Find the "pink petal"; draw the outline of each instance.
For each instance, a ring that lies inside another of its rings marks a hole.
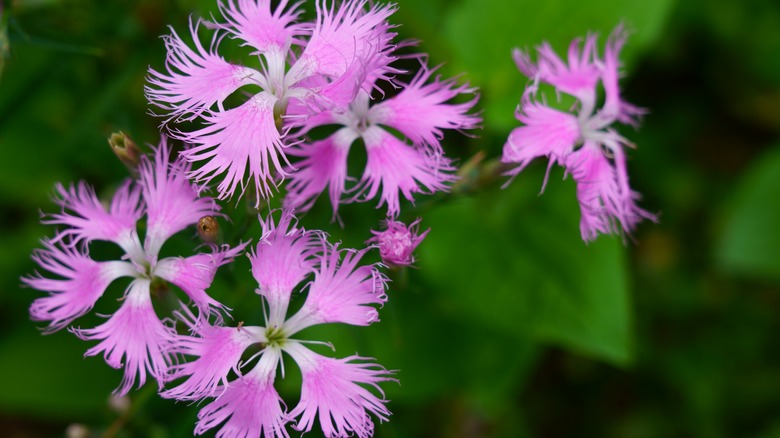
[[[44,332],[49,333],[62,329],[75,319],[89,312],[111,282],[122,276],[134,276],[137,272],[131,263],[118,261],[104,262],[97,262],[91,259],[87,250],[65,245],[56,245],[49,241],[43,240],[44,249],[34,252],[33,259],[43,269],[62,278],[51,279],[38,275],[22,278],[23,283],[35,289],[48,292],[48,296],[36,299],[30,307],[31,318],[36,321],[49,321],[50,323]]]
[[[393,27],[385,21],[375,25],[371,36],[364,44],[363,50],[358,52],[346,69],[339,75],[334,77],[326,74],[314,77],[325,79],[324,83],[317,87],[310,87],[313,92],[311,101],[307,105],[322,108],[333,108],[342,109],[351,103],[361,91],[369,95],[373,88],[383,94],[384,92],[376,81],[383,80],[390,82],[394,86],[398,86],[393,78],[394,74],[402,73],[405,71],[389,66],[399,58],[391,53],[397,48],[391,41],[398,34],[388,31]],[[301,63],[305,64],[306,60]]]
[[[385,292],[387,279],[374,265],[357,265],[368,250],[356,251],[347,249],[339,251],[337,246],[325,250],[320,257],[320,262],[313,281],[309,285],[307,298],[301,309],[285,323],[285,333],[291,335],[309,326],[325,323],[341,323],[364,326],[379,320],[377,309],[371,305],[382,305],[388,300]]]
[[[290,99],[285,117],[287,125],[296,129],[294,136],[302,136],[314,128],[337,123],[334,112],[326,108],[313,109],[307,104],[310,102],[305,102],[298,99]],[[306,82],[311,83],[311,87],[316,88],[325,83],[324,81],[313,80],[320,77],[313,77],[312,80],[307,79]]]
[[[273,385],[277,363],[281,358],[281,353],[274,349],[265,349],[262,354],[256,367],[248,373],[231,382],[229,386],[223,387],[220,395],[200,410],[195,430],[197,436],[224,423],[215,436],[219,438],[259,437],[270,438],[289,437],[284,425],[290,420],[282,400]]]
[[[374,35],[377,35],[376,42],[367,55],[363,64],[367,75],[361,87],[363,89],[369,92],[372,88],[383,94],[382,88],[377,83],[381,81],[388,82],[394,86],[401,86],[395,80],[395,75],[401,74],[407,71],[390,65],[400,58],[392,53],[401,47],[407,47],[416,45],[416,41],[411,40],[403,41],[399,44],[394,44],[393,41],[398,34],[390,30],[396,27],[385,22],[376,26]]]
[[[621,50],[627,38],[628,34],[623,26],[619,25],[612,33],[607,42],[603,62],[599,63],[605,94],[605,100],[603,108],[599,111],[596,117],[598,121],[596,128],[607,126],[616,120],[636,127],[639,123],[638,119],[648,111],[621,100],[619,82],[620,74],[619,69],[621,64],[618,59]]]
[[[253,275],[259,286],[258,292],[268,300],[269,306],[268,326],[281,325],[284,321],[291,294],[296,285],[303,281],[306,276],[314,270],[317,255],[322,247],[321,234],[298,228],[297,221],[291,211],[285,209],[276,225],[271,212],[265,221],[260,217],[263,234],[254,251],[249,254]]]
[[[601,150],[601,146],[595,143],[588,142],[578,151],[571,154],[567,159],[565,165],[577,183],[577,197],[580,204],[581,214],[580,228],[583,240],[587,242],[595,240],[599,233],[606,234],[623,232],[630,233],[642,219],[656,220],[654,216],[638,207],[634,201],[639,196],[628,187],[627,177],[620,177],[619,174]],[[623,155],[614,158],[618,161],[624,161]]]
[[[364,8],[369,3],[365,0],[348,0],[341,3],[337,10],[334,2],[328,7],[325,1],[316,1],[317,20],[311,37],[301,57],[290,70],[291,84],[313,75],[323,75],[334,78],[344,75],[357,62],[361,65],[368,65],[369,61],[384,51],[388,43],[386,19],[397,9],[394,5],[373,4],[368,12]],[[362,84],[368,72],[364,70],[362,79],[356,81],[358,85]]]
[[[122,186],[116,191],[108,211],[99,201],[92,187],[81,181],[77,186],[71,185],[67,190],[62,184],[57,184],[56,189],[59,195],[55,200],[62,208],[62,212],[49,215],[42,222],[46,224],[62,225],[66,227],[58,233],[52,241],[57,242],[66,237],[72,238],[74,243],[84,240],[88,242],[94,240],[102,240],[115,242],[129,253],[134,253],[137,237],[135,233],[136,223],[143,213],[143,205],[140,201],[140,189],[127,179]]]
[[[287,194],[284,201],[285,208],[291,208],[301,211],[309,210],[320,194],[327,189],[335,217],[341,197],[345,190],[345,184],[347,177],[347,157],[351,145],[358,136],[354,130],[349,128],[342,128],[327,138],[310,144],[302,143],[288,150],[289,155],[303,158],[293,165],[299,170],[291,174],[287,187]]]
[[[450,173],[454,170],[446,157],[429,157],[422,151],[406,144],[388,132],[376,126],[370,126],[362,134],[367,150],[367,164],[363,175],[358,185],[354,200],[363,201],[374,198],[382,187],[382,192],[378,208],[387,203],[388,216],[395,217],[400,213],[399,192],[408,200],[413,203],[413,193],[431,193],[448,190],[446,184],[454,180],[455,176]]]
[[[239,245],[231,249],[228,245],[224,245],[220,250],[213,246],[213,253],[203,253],[185,258],[166,258],[161,260],[155,265],[153,274],[170,282],[182,289],[189,297],[204,316],[213,315],[220,318],[219,311],[226,310],[225,306],[212,298],[205,291],[209,288],[219,267],[232,261],[246,246],[248,242]]]
[[[215,326],[198,319],[185,307],[182,312],[176,312],[177,316],[189,326],[192,336],[177,336],[171,346],[169,352],[176,355],[184,355],[194,357],[189,361],[175,364],[171,368],[171,380],[186,377],[186,380],[177,386],[160,393],[163,397],[190,401],[216,396],[220,386],[225,387],[229,386],[228,377],[231,371],[240,376],[239,366],[242,354],[251,345],[261,341],[248,328],[240,327],[239,328]]]
[[[353,356],[342,359],[334,359],[322,356],[311,351],[296,342],[284,348],[301,368],[303,379],[300,402],[290,413],[291,418],[301,416],[294,428],[306,432],[311,431],[315,417],[319,417],[320,426],[325,437],[344,437],[354,435],[360,438],[372,437],[374,425],[369,414],[376,416],[380,421],[387,421],[390,413],[385,404],[384,393],[377,383],[394,379],[389,377],[392,373],[375,363],[363,362],[371,359]],[[379,392],[379,396],[360,385],[367,385]]]
[[[536,85],[526,88],[521,106],[517,109],[516,118],[525,125],[513,130],[510,134],[503,150],[502,162],[517,164],[516,168],[511,170],[508,174],[516,174],[523,170],[533,159],[540,157],[550,157],[550,166],[556,162],[562,162],[573,149],[576,143],[581,137],[581,132],[578,120],[574,115],[562,112],[535,101],[533,97],[536,91]]]
[[[197,222],[201,217],[214,214],[219,210],[219,206],[210,197],[199,197],[198,189],[185,177],[189,167],[180,157],[170,164],[170,151],[164,136],[160,145],[155,151],[154,161],[145,155],[139,165],[140,181],[147,207],[147,231],[145,239],[145,247],[147,255],[156,256],[165,241],[174,234]]]
[[[224,176],[218,187],[219,199],[229,199],[240,186],[242,194],[246,187],[245,174],[248,165],[249,179],[253,180],[258,191],[256,205],[259,205],[260,197],[272,196],[270,185],[274,177],[272,170],[284,177],[283,163],[289,164],[283,150],[282,136],[276,128],[274,118],[274,105],[277,99],[267,92],[261,92],[237,108],[205,114],[204,119],[209,125],[194,132],[178,134],[180,140],[196,145],[180,154],[190,162],[204,161],[201,167],[190,172],[187,176],[208,183],[220,174]]]
[[[293,24],[302,13],[298,8],[301,3],[295,3],[287,12],[288,0],[281,0],[272,12],[271,0],[228,0],[218,3],[220,10],[228,25],[218,25],[218,27],[227,31],[235,37],[241,39],[256,49],[260,53],[275,49],[283,49],[289,44],[304,45],[303,41],[299,37],[306,34],[308,30],[306,24]]]
[[[535,66],[526,53],[517,49],[512,52],[519,70],[531,78],[537,77],[542,81],[552,85],[562,92],[575,96],[588,104],[591,108],[595,103],[596,86],[600,77],[600,73],[594,61],[596,39],[596,35],[589,35],[585,40],[584,46],[580,50],[581,39],[574,39],[570,45],[568,55],[568,64],[560,58],[549,44],[545,42],[537,48],[539,56],[538,62]]]
[[[216,53],[220,39],[215,35],[208,50],[199,42],[198,33],[199,23],[190,20],[190,31],[195,48],[191,49],[171,27],[171,35],[165,37],[167,52],[165,73],[149,68],[148,84],[144,89],[150,102],[170,113],[169,120],[180,116],[187,120],[192,120],[217,103],[221,109],[224,100],[242,86],[258,83],[262,75],[254,69],[229,63]]]
[[[349,105],[355,97],[361,90],[361,86],[365,80],[367,73],[366,67],[360,59],[355,59],[340,76],[320,87],[313,90],[315,92],[311,95],[313,102],[307,103],[311,106],[323,108],[336,108],[340,109]]]
[[[124,375],[121,385],[114,391],[119,395],[126,395],[138,379],[138,389],[146,383],[147,373],[162,385],[173,359],[167,351],[170,343],[174,338],[175,332],[160,321],[152,306],[150,295],[150,281],[146,279],[136,279],[130,284],[121,307],[104,323],[92,329],[71,329],[76,335],[85,340],[97,340],[101,342],[88,350],[84,356],[94,356],[102,353],[107,364],[115,368],[122,368],[124,360]]]
[[[535,78],[538,74],[538,68],[536,64],[532,61],[530,54],[526,51],[521,50],[515,47],[512,51],[512,56],[518,68],[523,74],[529,78]]]
[[[457,85],[456,79],[441,80],[440,75],[427,84],[435,69],[430,69],[423,63],[420,69],[413,79],[399,94],[372,107],[369,117],[376,123],[390,126],[400,131],[417,145],[427,145],[433,147],[435,151],[441,151],[440,141],[443,137],[443,129],[454,129],[458,130],[473,129],[479,124],[480,118],[468,113],[478,101],[475,88],[470,88],[468,84]],[[445,103],[461,94],[474,94],[473,98],[467,102],[458,104]]]

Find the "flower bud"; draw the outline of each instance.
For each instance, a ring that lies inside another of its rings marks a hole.
[[[132,139],[120,130],[119,132],[112,133],[108,140],[108,142],[112,150],[122,162],[130,171],[134,176],[137,172],[137,167],[140,161],[141,151]]]
[[[210,215],[200,217],[197,227],[198,234],[203,241],[208,243],[212,243],[216,242],[218,235],[219,229],[219,225],[215,217]]]
[[[385,222],[387,228],[383,231],[371,231],[375,235],[365,243],[370,244],[377,244],[383,262],[389,266],[407,266],[412,264],[415,260],[413,253],[416,248],[426,236],[430,229],[426,230],[421,234],[418,233],[420,219],[416,220],[407,227],[404,223],[389,219]]]

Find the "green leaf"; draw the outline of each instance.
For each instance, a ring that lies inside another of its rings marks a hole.
[[[404,279],[396,278],[390,284],[389,301],[380,312],[381,322],[365,328],[332,324],[314,327],[301,334],[300,339],[317,339],[332,342],[336,353],[322,352],[338,358],[357,352],[362,356],[372,357],[388,369],[396,370],[400,385],[382,385],[389,399],[397,402],[418,404],[426,401],[446,399],[463,396],[475,399],[491,408],[513,396],[536,360],[537,344],[530,338],[520,339],[512,333],[506,333],[489,324],[463,319],[453,309],[450,302],[444,301],[434,291],[437,287],[425,283],[425,279],[413,272],[408,286],[402,285]]]
[[[780,148],[775,148],[756,160],[752,168],[747,171],[743,180],[733,194],[721,238],[717,248],[717,257],[720,265],[735,273],[763,279],[780,280],[780,201]]]
[[[35,332],[31,322],[26,327],[4,336],[0,344],[0,357],[5,358],[0,363],[0,410],[33,418],[48,418],[72,421],[90,421],[100,417],[107,409],[107,405],[111,391],[121,382],[121,372],[111,369],[101,358],[84,358],[83,353],[89,345],[66,332],[43,336]]]
[[[579,212],[572,181],[556,181],[554,170],[546,193],[540,199],[536,195],[542,176],[537,172],[527,172],[516,178],[509,189],[488,191],[474,198],[462,198],[428,213],[424,222],[432,231],[420,249],[419,266],[428,283],[436,285],[435,291],[441,300],[452,303],[462,317],[522,337],[533,337],[565,346],[617,364],[627,364],[631,357],[629,300],[623,247],[617,237],[601,236],[594,244],[586,245],[579,236]]]

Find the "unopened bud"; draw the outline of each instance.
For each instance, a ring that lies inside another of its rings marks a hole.
[[[219,230],[219,224],[214,216],[209,215],[200,218],[198,222],[197,227],[198,234],[203,241],[209,243],[213,243],[217,241],[218,234]]]
[[[123,132],[121,130],[120,132],[112,133],[108,140],[109,145],[115,154],[130,171],[133,175],[137,173],[137,167],[140,161],[141,151],[132,139]]]
[[[378,246],[382,261],[387,265],[392,267],[407,266],[412,264],[415,260],[413,253],[416,248],[426,236],[430,230],[429,229],[419,234],[419,228],[420,218],[413,222],[407,227],[404,223],[388,219],[386,222],[387,229],[381,231],[370,231],[375,235],[365,243],[370,244],[374,244]]]

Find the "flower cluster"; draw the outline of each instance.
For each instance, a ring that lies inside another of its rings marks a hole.
[[[189,166],[182,160],[169,161],[170,151],[164,140],[156,150],[153,162],[147,155],[140,160],[138,181],[127,180],[117,191],[107,209],[102,205],[92,188],[84,183],[69,187],[57,186],[62,211],[44,218],[44,223],[64,226],[54,237],[43,241],[43,248],[32,256],[43,269],[59,278],[51,278],[38,274],[22,279],[25,284],[35,289],[47,292],[47,296],[35,300],[29,309],[32,319],[49,323],[46,332],[60,330],[91,310],[113,281],[125,276],[132,279],[124,294],[120,308],[102,324],[90,329],[70,328],[81,339],[101,341],[85,353],[89,356],[103,354],[107,363],[114,368],[124,367],[123,381],[117,391],[121,395],[127,394],[137,380],[139,387],[145,383],[148,374],[160,383],[164,382],[173,362],[169,347],[175,336],[175,331],[159,319],[153,306],[151,291],[153,282],[166,281],[179,287],[203,315],[214,314],[217,318],[224,307],[204,292],[210,285],[218,267],[230,261],[243,250],[244,244],[233,248],[212,246],[211,251],[186,257],[159,258],[159,251],[170,237],[198,221],[200,217],[217,213],[218,207],[209,197],[199,197],[197,189],[184,177]],[[106,241],[116,243],[126,254],[119,260],[97,261],[90,257],[89,250],[91,241]],[[146,231],[142,244],[137,228],[138,221],[146,215]]]
[[[315,353],[305,345],[318,342],[301,340],[293,337],[304,329],[318,324],[337,323],[365,326],[379,320],[375,305],[382,305],[387,299],[385,292],[386,279],[374,265],[359,265],[366,251],[344,250],[328,243],[324,233],[298,228],[290,211],[283,211],[277,225],[270,214],[266,220],[261,220],[264,235],[249,256],[253,275],[258,284],[257,292],[267,305],[264,326],[239,325],[235,327],[216,326],[195,317],[186,309],[178,314],[189,326],[193,336],[178,336],[171,350],[192,359],[173,366],[172,379],[185,378],[180,384],[161,393],[165,397],[188,401],[214,398],[199,411],[195,432],[199,434],[223,424],[217,436],[287,437],[285,424],[294,420],[296,430],[310,432],[316,416],[326,437],[358,436],[362,438],[373,435],[372,414],[381,420],[387,420],[389,415],[378,382],[392,380],[391,373],[368,359],[357,356],[335,359]],[[300,367],[303,379],[300,402],[288,413],[274,385],[284,352]],[[307,296],[301,308],[291,316],[286,316],[295,287],[310,278],[306,286]],[[245,362],[241,357],[253,344],[261,349]],[[375,388],[379,396],[360,384]],[[230,379],[231,372],[238,377]]]
[[[226,199],[245,191],[250,180],[256,188],[257,201],[274,193],[270,187],[289,177],[290,181],[285,207],[306,211],[327,188],[335,215],[339,203],[372,199],[381,193],[379,206],[387,205],[389,216],[398,216],[400,194],[412,202],[414,193],[446,190],[446,184],[453,180],[451,161],[443,156],[440,141],[444,129],[466,130],[476,127],[480,118],[467,114],[478,98],[459,104],[446,103],[460,94],[474,94],[474,88],[438,78],[429,83],[433,71],[424,64],[408,85],[392,78],[402,71],[390,65],[396,60],[394,34],[387,20],[396,7],[376,4],[367,9],[367,0],[346,0],[338,6],[318,0],[314,23],[297,23],[300,11],[283,0],[273,9],[270,0],[236,0],[219,4],[224,22],[208,24],[215,32],[208,49],[198,40],[199,21],[189,25],[194,47],[189,47],[175,31],[165,39],[168,51],[165,71],[149,70],[148,100],[166,113],[166,124],[182,120],[198,120],[205,126],[187,133],[171,128],[173,136],[195,146],[182,153],[188,161],[202,164],[189,175],[196,180],[207,183],[220,176],[219,199]],[[229,63],[216,53],[226,35],[252,48],[257,60],[257,68]],[[369,159],[358,185],[347,190],[347,157],[351,144],[360,137],[364,141]],[[326,139],[312,142],[302,137],[312,128],[324,125],[342,125],[340,129]],[[369,108],[372,91],[383,94],[381,83],[402,89],[397,95]],[[256,90],[261,89],[238,106],[228,107],[228,97],[240,90]],[[391,127],[407,137],[401,140],[381,126]],[[300,158],[296,163],[289,162],[288,155]],[[346,191],[355,192],[351,197],[341,199]]]
[[[309,347],[326,342],[300,340],[300,331],[316,325],[332,323],[366,326],[378,320],[377,306],[384,304],[387,278],[378,271],[381,264],[360,264],[367,252],[378,249],[383,262],[393,267],[413,264],[413,252],[429,231],[418,234],[419,219],[408,227],[399,221],[401,197],[413,203],[415,194],[442,191],[455,179],[452,161],[445,157],[441,143],[445,130],[475,129],[481,120],[471,112],[478,99],[474,87],[437,76],[420,54],[420,70],[405,84],[394,76],[404,72],[391,65],[396,61],[393,27],[386,21],[396,8],[363,0],[317,1],[314,22],[300,22],[300,4],[262,0],[225,0],[219,3],[222,22],[191,21],[186,39],[173,30],[164,38],[168,53],[164,70],[150,69],[145,95],[163,114],[168,134],[186,145],[173,160],[166,141],[145,157],[126,135],[113,136],[109,144],[138,179],[125,181],[106,208],[87,184],[58,189],[62,211],[43,220],[63,228],[32,257],[46,273],[23,278],[24,284],[48,294],[31,304],[32,319],[49,323],[47,332],[67,327],[84,340],[99,341],[86,355],[103,355],[107,363],[126,372],[117,392],[122,396],[151,377],[159,384],[162,397],[203,403],[194,433],[218,430],[217,436],[288,437],[287,424],[306,433],[317,421],[326,437],[372,436],[374,419],[387,420],[390,414],[379,383],[394,380],[393,373],[365,357],[330,358]],[[248,244],[218,247],[215,215],[220,215],[216,200],[199,195],[212,182],[219,201],[254,190],[257,208],[285,179],[289,181],[281,217],[276,223],[271,215],[260,219],[264,232],[249,256],[265,318],[264,325],[224,325],[231,311],[207,293],[218,267],[233,260]],[[387,230],[375,233],[363,250],[342,249],[328,242],[325,232],[300,229],[293,211],[306,211],[326,189],[336,216],[339,204],[374,199],[387,208]],[[131,279],[118,310],[98,327],[84,329],[70,325],[92,309],[111,283],[123,276]],[[160,257],[160,251],[169,237],[195,224],[209,251],[185,257]],[[289,411],[273,383],[284,376],[284,354],[298,365],[303,379],[299,403]],[[354,141],[362,139],[368,160],[360,180],[347,174],[347,157]],[[250,66],[227,62],[218,52],[226,37],[251,50]],[[192,302],[164,310],[154,299],[169,283],[178,287]],[[92,241],[114,241],[125,254],[116,260],[96,261],[90,254]],[[313,127],[339,125],[335,133],[320,140],[310,140]],[[305,293],[303,305],[288,316],[293,291]],[[199,37],[202,30],[213,33],[210,43],[204,46]],[[174,318],[157,317],[171,311]]]
[[[219,199],[230,198],[240,186],[242,193],[246,188],[246,168],[257,192],[257,198],[270,196],[274,178],[286,176],[283,164],[289,164],[283,150],[290,129],[284,126],[289,104],[308,109],[299,116],[308,117],[319,109],[345,105],[378,74],[389,71],[387,65],[392,61],[390,40],[395,36],[386,20],[395,7],[376,5],[366,12],[366,0],[348,0],[338,8],[323,1],[317,2],[315,23],[297,23],[299,3],[291,6],[284,0],[274,9],[270,0],[230,0],[219,4],[224,23],[210,23],[216,34],[207,49],[198,39],[199,22],[190,22],[190,32],[195,48],[190,48],[174,30],[166,39],[168,54],[164,73],[150,69],[147,96],[152,103],[165,111],[169,121],[198,119],[204,127],[188,132],[173,131],[171,135],[195,146],[182,153],[189,162],[204,162],[189,175],[199,181],[209,182],[219,175],[223,177],[218,186]],[[226,34],[251,48],[258,61],[257,68],[229,63],[216,53]],[[227,97],[241,89],[257,89],[261,89],[240,105],[230,108],[225,107]]]
[[[379,320],[378,310],[386,301],[387,278],[378,268],[411,266],[415,251],[431,229],[419,233],[420,218],[408,225],[400,221],[402,198],[414,203],[414,195],[445,191],[456,178],[453,162],[443,154],[442,140],[446,130],[462,131],[477,128],[481,118],[472,112],[478,100],[475,87],[436,75],[422,54],[408,56],[421,62],[417,73],[397,69],[395,35],[388,21],[396,7],[362,0],[316,0],[314,21],[301,23],[300,3],[265,0],[219,0],[220,21],[191,20],[186,41],[173,30],[165,38],[167,57],[163,71],[150,69],[145,95],[164,114],[167,132],[185,146],[175,158],[165,140],[147,156],[123,133],[110,138],[112,148],[137,178],[124,181],[106,206],[87,183],[57,187],[60,212],[43,217],[43,222],[61,227],[32,257],[45,273],[22,278],[25,285],[46,293],[29,307],[32,319],[47,323],[47,333],[67,328],[85,341],[98,341],[85,355],[102,355],[110,366],[124,369],[124,377],[116,392],[122,396],[151,378],[157,381],[162,397],[200,404],[195,434],[216,430],[217,437],[288,437],[288,426],[309,433],[316,421],[326,437],[372,437],[375,418],[385,422],[391,416],[380,383],[394,380],[394,374],[371,359],[355,355],[336,359],[314,351],[330,343],[301,339],[301,332],[313,326],[336,323],[365,327]],[[575,178],[582,215],[580,228],[584,241],[594,240],[599,233],[631,232],[640,220],[656,218],[636,205],[637,195],[628,185],[624,147],[631,144],[611,127],[616,122],[635,125],[644,111],[621,100],[618,84],[618,55],[627,37],[620,27],[609,37],[603,58],[596,53],[596,36],[572,42],[566,63],[545,42],[535,63],[520,49],[513,53],[519,69],[531,79],[516,113],[523,125],[511,131],[501,159],[516,166],[508,173],[516,175],[538,156],[563,166]],[[250,243],[218,246],[218,202],[200,193],[213,183],[219,201],[255,191],[255,209],[287,180],[281,216],[258,214],[262,234],[248,256],[264,321],[225,325],[231,310],[207,294],[219,267],[234,260]],[[375,199],[388,210],[384,231],[373,231],[363,250],[344,249],[328,241],[326,232],[301,228],[294,213],[308,211],[326,190],[335,217],[341,204]],[[115,279],[130,278],[118,309],[96,328],[73,327],[74,320],[90,312]],[[172,236],[195,224],[206,249],[188,257],[161,257],[161,249]],[[290,358],[302,372],[300,400],[289,410],[274,384],[285,377],[284,360]],[[573,113],[561,111],[536,100],[541,81],[577,99]],[[250,50],[249,66],[228,62],[217,52],[227,38]],[[348,155],[358,139],[365,147],[367,161],[360,177],[348,174]],[[170,282],[191,301],[163,309],[154,299]],[[124,254],[115,260],[97,261],[90,253],[94,241],[114,242]],[[383,264],[363,262],[365,254],[377,248]],[[311,140],[315,129],[336,126],[330,135]],[[212,34],[209,45],[200,42],[201,29]],[[597,109],[599,83],[605,92],[603,104]],[[300,306],[290,303],[295,295],[305,296]],[[409,72],[408,83],[394,77]]]
[[[598,57],[596,49],[597,35],[589,35],[582,46],[578,38],[571,43],[568,53],[568,63],[563,61],[546,42],[537,48],[539,58],[535,64],[528,54],[516,48],[513,54],[519,70],[533,80],[525,91],[516,116],[524,125],[513,130],[504,147],[502,161],[517,165],[508,173],[515,175],[524,169],[535,157],[548,157],[549,168],[556,163],[565,167],[577,183],[577,195],[581,210],[580,230],[584,241],[594,240],[599,233],[625,232],[629,234],[642,219],[655,220],[655,216],[635,205],[639,195],[629,187],[624,147],[632,144],[610,127],[616,122],[636,126],[639,118],[645,111],[622,100],[618,84],[619,66],[618,55],[628,35],[621,25],[609,36],[603,57]],[[536,100],[539,82],[551,84],[560,92],[573,96],[578,103],[574,114],[561,111]],[[605,94],[603,105],[597,109],[597,88],[600,82]]]

